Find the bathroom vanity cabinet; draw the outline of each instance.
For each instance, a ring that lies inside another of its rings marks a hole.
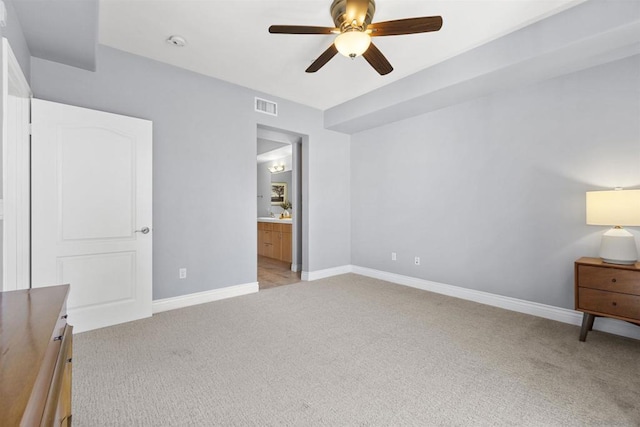
[[[258,241],[258,255],[283,261],[292,262],[292,223],[264,222],[258,221],[257,225]]]

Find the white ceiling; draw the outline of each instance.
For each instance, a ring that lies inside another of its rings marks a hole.
[[[440,32],[413,35],[375,38],[374,42],[396,69],[387,76],[379,76],[362,57],[353,60],[338,55],[314,75],[303,72],[332,42],[334,36],[316,35],[274,35],[267,33],[270,24],[332,26],[329,8],[332,0],[294,0],[286,1],[262,0],[100,0],[100,43],[125,51],[140,55],[324,110],[385,85],[580,3],[585,0],[377,0],[373,22],[421,16],[442,15],[444,23]],[[188,44],[182,48],[171,46],[164,41],[176,33],[186,38]]]
[[[257,162],[258,164],[262,163],[269,162],[285,158],[292,156],[292,145],[285,145],[283,147],[260,154],[257,157]]]

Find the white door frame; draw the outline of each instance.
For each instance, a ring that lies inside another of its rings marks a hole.
[[[0,208],[0,217],[2,221],[2,283],[0,290],[5,291],[30,288],[30,139],[29,125],[30,121],[30,100],[33,94],[7,39],[2,37],[2,62],[1,66],[2,76],[2,202]]]
[[[291,189],[293,209],[292,230],[292,257],[291,270],[295,272],[304,271],[308,266],[308,191],[308,136],[296,132],[270,126],[257,122],[256,127],[256,141],[258,137],[258,133],[262,132],[263,137],[278,142],[292,145],[292,185]]]

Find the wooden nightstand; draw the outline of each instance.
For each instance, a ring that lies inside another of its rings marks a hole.
[[[640,325],[640,262],[632,265],[621,265],[604,263],[600,258],[591,258],[583,257],[575,262],[575,309],[584,312],[579,341],[585,341],[587,333],[592,329],[595,317],[607,317],[614,318]]]

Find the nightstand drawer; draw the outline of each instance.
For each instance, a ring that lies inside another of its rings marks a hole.
[[[640,320],[640,296],[616,293],[586,288],[579,288],[578,303],[578,309],[591,311],[603,314],[607,314],[615,316],[627,318],[635,320]]]
[[[610,268],[606,268],[580,265],[578,268],[578,281],[577,286],[582,287],[623,293],[628,294],[640,295],[640,271],[625,270]]]

